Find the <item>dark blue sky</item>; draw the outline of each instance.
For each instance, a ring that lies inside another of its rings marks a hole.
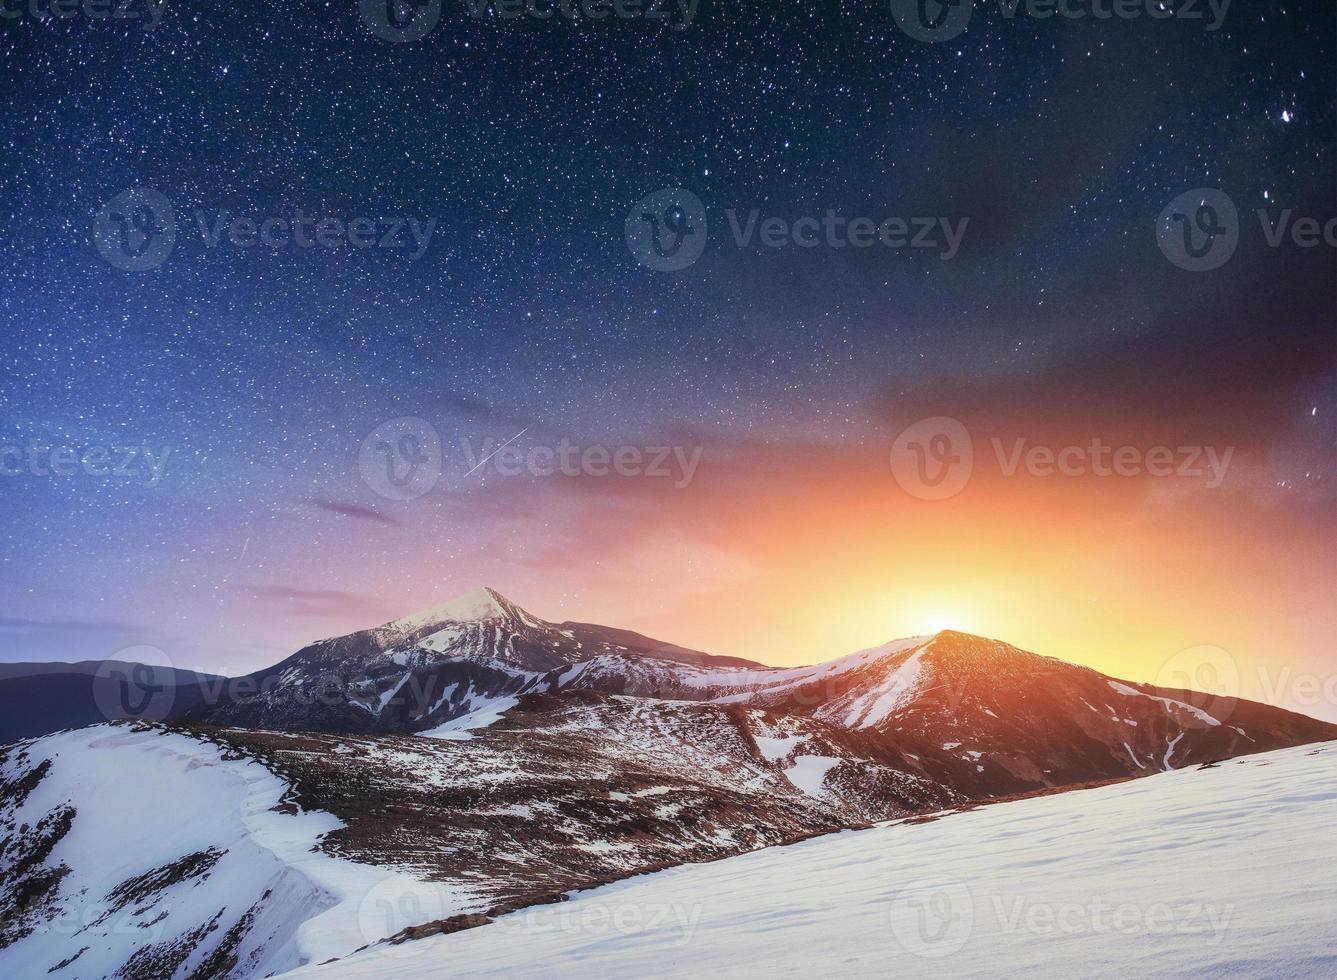
[[[254,667],[322,632],[361,626],[480,584],[510,584],[577,618],[619,608],[619,589],[636,592],[633,543],[669,534],[706,567],[766,561],[707,500],[687,515],[624,486],[576,503],[564,492],[480,496],[471,482],[412,507],[377,495],[358,474],[358,447],[379,424],[402,415],[429,419],[447,447],[444,470],[461,479],[460,439],[699,445],[729,467],[730,499],[769,493],[759,457],[794,473],[827,452],[884,454],[901,424],[930,413],[989,420],[1054,440],[1104,430],[1131,440],[1193,439],[1238,445],[1247,483],[1222,526],[1258,520],[1309,543],[1333,534],[1334,249],[1268,248],[1253,209],[1334,216],[1334,12],[1330,3],[1232,4],[1219,31],[1194,21],[1007,18],[981,3],[961,37],[930,45],[901,34],[885,3],[701,3],[692,24],[480,18],[448,1],[436,30],[409,44],[374,37],[352,3],[259,5],[168,2],[159,26],[21,17],[0,22],[0,67],[11,84],[0,112],[0,444],[22,449],[18,474],[0,476],[0,659],[78,659],[148,642],[188,665]],[[946,262],[931,250],[739,247],[730,236],[729,213],[968,218],[959,252]],[[290,219],[297,214],[436,224],[424,250],[208,246],[195,214]],[[1190,274],[1165,259],[1152,223],[1172,197],[1198,187],[1223,189],[1241,213],[1239,250],[1221,270]],[[702,200],[710,233],[700,260],[673,275],[642,268],[623,239],[627,212],[646,194],[677,186]],[[105,261],[91,234],[104,205],[135,186],[164,194],[176,215],[176,244],[157,268],[130,272]],[[694,559],[647,571],[656,605],[627,602],[629,625],[675,623],[704,643],[715,636],[683,603]],[[55,446],[140,448],[127,474],[34,474],[27,456]],[[1331,550],[1298,558],[1310,579],[1332,570]],[[1257,615],[1299,615],[1260,595]]]

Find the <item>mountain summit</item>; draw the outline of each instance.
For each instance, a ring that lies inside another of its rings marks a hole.
[[[191,719],[234,726],[335,732],[413,731],[450,720],[475,709],[484,701],[558,689],[587,674],[584,686],[628,692],[667,690],[678,672],[766,670],[759,664],[737,658],[711,656],[627,630],[575,622],[552,623],[535,616],[495,590],[484,586],[443,603],[375,627],[313,643],[277,664],[241,679],[218,704],[194,713]]]
[[[480,587],[441,604],[386,624],[385,629],[397,628],[407,633],[416,631],[426,626],[458,622],[501,622],[517,626],[528,624],[537,626],[539,621],[499,592],[489,587]]]

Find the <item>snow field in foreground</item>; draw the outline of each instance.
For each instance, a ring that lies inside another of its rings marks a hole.
[[[921,824],[900,823],[833,835],[706,864],[675,868],[577,894],[570,902],[524,910],[480,928],[358,954],[330,965],[304,967],[292,977],[421,980],[431,977],[809,977],[828,976],[1258,978],[1337,976],[1332,922],[1337,890],[1337,742],[1278,751],[1093,789],[995,805]]]
[[[60,885],[61,915],[0,952],[0,976],[76,978],[111,975],[147,944],[171,944],[218,917],[215,939],[254,908],[256,919],[239,951],[241,961],[253,963],[257,977],[345,954],[416,922],[457,913],[468,895],[373,866],[357,864],[313,850],[319,840],[342,824],[328,812],[275,812],[289,786],[265,767],[243,759],[225,760],[220,747],[185,735],[104,725],[48,736],[27,748],[32,767],[48,759],[52,767],[17,812],[17,825],[34,825],[51,810],[72,802],[76,810],[71,827],[46,860],[48,868],[66,864],[71,870]],[[118,910],[108,898],[123,883],[210,848],[222,853],[207,874],[167,885]],[[212,944],[193,950],[178,972],[187,976]],[[87,946],[71,963],[51,972],[52,965]]]

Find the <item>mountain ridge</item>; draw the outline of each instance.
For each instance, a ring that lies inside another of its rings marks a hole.
[[[820,663],[784,669],[699,653],[623,630],[590,624],[548,623],[491,588],[483,588],[386,624],[314,644],[250,678],[256,691],[193,711],[191,722],[260,730],[362,734],[457,734],[479,730],[505,732],[508,714],[535,697],[572,696],[579,691],[614,697],[743,707],[821,723],[851,752],[939,782],[965,797],[974,798],[1147,773],[1337,736],[1337,726],[1271,706],[1137,683],[1000,641],[954,630],[899,639]]]

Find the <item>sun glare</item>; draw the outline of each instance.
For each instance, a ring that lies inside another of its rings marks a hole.
[[[969,631],[969,625],[966,621],[966,617],[959,611],[945,608],[927,609],[917,615],[915,629],[915,634],[932,634],[945,630]]]

